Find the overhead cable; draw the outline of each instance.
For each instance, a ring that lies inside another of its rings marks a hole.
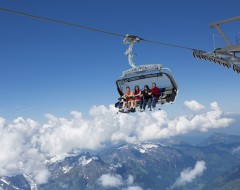
[[[41,20],[52,22],[69,26],[93,31],[103,33],[114,36],[122,37],[126,37],[126,35],[111,32],[95,28],[81,25],[71,23],[54,19],[38,16],[22,12],[15,11],[3,8],[0,7],[0,11],[1,11],[13,14],[29,17],[36,19],[40,19]],[[172,44],[161,42],[150,40],[145,39],[141,38],[141,41],[146,41],[144,42],[152,43],[160,45],[169,46],[177,48],[185,49],[190,50],[195,50],[195,49],[187,47],[174,44]]]

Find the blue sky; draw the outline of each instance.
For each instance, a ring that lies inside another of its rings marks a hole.
[[[116,114],[116,109],[112,106],[119,96],[114,82],[119,78],[123,70],[129,69],[127,58],[124,53],[128,47],[122,43],[122,38],[86,30],[79,29],[7,13],[0,11],[1,34],[0,39],[0,66],[0,145],[3,156],[0,163],[0,176],[10,176],[21,173],[27,174],[32,177],[38,184],[47,182],[50,174],[43,160],[53,161],[64,159],[73,150],[90,150],[97,151],[103,148],[121,143],[136,143],[173,137],[181,138],[188,135],[196,141],[208,133],[219,132],[239,134],[239,97],[240,91],[239,86],[240,76],[233,71],[209,62],[194,59],[191,51],[142,42],[138,43],[133,49],[136,54],[135,61],[137,65],[159,63],[171,69],[179,86],[179,94],[174,104],[164,106],[161,111],[127,114]],[[91,27],[122,34],[132,34],[146,39],[185,46],[208,51],[213,50],[213,34],[218,34],[209,28],[210,23],[233,17],[239,16],[240,1],[231,0],[226,3],[219,1],[141,1],[137,0],[127,1],[102,1],[92,0],[88,1],[44,0],[39,1],[7,0],[0,2],[0,7],[17,11]],[[233,42],[240,31],[239,22],[224,24],[223,29]],[[220,44],[223,40],[216,36]]]
[[[88,115],[89,108],[95,105],[106,105],[113,104],[119,96],[116,89],[115,82],[124,70],[129,68],[127,57],[123,54],[128,47],[122,43],[122,38],[66,26],[11,14],[0,11],[1,34],[0,55],[1,72],[0,79],[1,90],[0,97],[0,116],[10,120],[19,116],[42,120],[46,112],[65,117],[72,110],[81,111],[84,115]],[[43,0],[39,1],[6,0],[0,2],[0,7],[18,11],[96,28],[122,34],[133,34],[146,39],[181,45],[207,51],[213,50],[213,34],[217,34],[216,30],[208,28],[210,23],[233,17],[239,16],[240,1],[232,0],[227,2],[217,1],[156,1],[139,1],[135,0],[129,1],[98,1],[94,0],[86,1]],[[135,60],[137,65],[143,64],[160,63],[172,70],[179,86],[179,93],[175,103],[164,107],[170,117],[187,112],[183,105],[184,101],[193,99],[207,106],[215,100],[225,112],[239,112],[239,97],[240,91],[239,86],[240,76],[233,71],[209,62],[194,59],[191,51],[164,46],[141,42],[134,47],[134,52],[138,54]],[[234,43],[236,35],[240,33],[239,22],[224,24],[222,28]],[[218,36],[219,44],[223,40]]]

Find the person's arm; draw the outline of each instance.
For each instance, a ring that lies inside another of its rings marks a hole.
[[[127,95],[128,94],[124,94],[122,97],[126,102]]]
[[[134,97],[134,96],[133,92],[128,93],[130,94],[125,94],[125,98],[127,99],[133,97]]]
[[[135,95],[135,97],[140,97],[142,93],[141,92],[140,90],[138,93],[138,94]]]

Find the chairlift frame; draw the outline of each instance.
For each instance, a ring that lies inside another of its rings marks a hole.
[[[174,78],[170,69],[168,68],[163,68],[161,64],[152,64],[136,66],[134,62],[133,61],[133,55],[132,51],[133,49],[134,43],[138,42],[142,39],[141,38],[131,35],[126,35],[126,37],[124,40],[124,44],[129,44],[129,47],[124,54],[128,56],[128,61],[131,68],[127,70],[122,72],[122,76],[116,81],[117,90],[121,98],[124,94],[125,88],[123,87],[130,86],[129,84],[134,83],[134,84],[133,88],[135,85],[139,85],[142,90],[144,85],[146,85],[147,81],[153,83],[153,82],[157,83],[154,79],[159,79],[164,78],[165,81],[168,80],[168,84],[157,84],[160,90],[160,96],[159,100],[157,104],[173,103],[175,101],[177,94],[178,90],[178,86]],[[120,102],[115,103],[115,107],[121,107]],[[139,84],[141,81],[145,81],[146,83],[141,85]],[[124,85],[124,84],[128,84],[129,85]]]
[[[240,16],[239,16],[237,17],[236,17],[224,20],[210,24],[211,29],[212,28],[215,28],[226,42],[227,44],[227,46],[225,47],[217,48],[212,52],[207,52],[200,50],[194,50],[193,53],[194,58],[203,59],[207,61],[209,61],[217,63],[224,66],[224,67],[231,68],[233,64],[233,70],[238,73],[240,73],[240,58],[238,55],[240,52],[240,43],[239,45],[237,40],[236,45],[235,45],[231,42],[227,36],[222,30],[220,27],[220,25],[224,24],[238,20],[240,20]]]

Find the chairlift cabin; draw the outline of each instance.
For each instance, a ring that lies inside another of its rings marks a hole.
[[[118,92],[120,96],[124,95],[126,91],[126,87],[129,86],[132,92],[133,90],[134,92],[134,88],[137,84],[142,91],[144,89],[144,85],[148,85],[151,89],[152,83],[156,83],[156,85],[160,90],[160,97],[158,103],[160,104],[171,103],[175,101],[178,90],[178,87],[176,82],[172,75],[171,71],[167,68],[163,68],[161,64],[153,64],[151,65],[145,65],[137,66],[131,69],[127,70],[123,72],[123,76],[119,78],[116,82]]]
[[[132,50],[134,42],[138,42],[139,38],[135,36],[128,36],[125,38],[125,42],[129,43],[130,45],[128,49],[125,54],[128,55],[128,59],[129,63],[132,68],[122,72],[122,76],[116,81],[117,90],[121,98],[126,92],[126,86],[130,87],[131,91],[134,91],[135,86],[138,85],[141,90],[143,90],[145,85],[148,85],[151,90],[152,84],[152,83],[156,83],[156,85],[160,90],[160,94],[159,101],[156,103],[161,105],[163,104],[172,103],[175,101],[178,91],[178,86],[172,74],[170,69],[166,68],[163,68],[161,64],[152,64],[136,66],[133,62],[133,57]],[[119,102],[114,105],[119,108],[123,105]]]

